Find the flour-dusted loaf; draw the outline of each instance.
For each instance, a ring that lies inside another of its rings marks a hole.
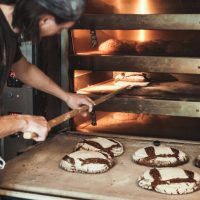
[[[64,156],[60,163],[60,167],[65,170],[71,172],[76,172],[93,174],[102,173],[107,171],[114,166],[115,163],[113,158],[108,154],[107,153],[103,153],[91,151],[80,150],[72,153],[68,155]]]
[[[95,137],[93,138],[85,139],[82,141],[77,143],[76,147],[75,148],[76,152],[78,150],[85,150],[101,152],[106,152],[110,154],[112,156],[117,156],[121,155],[124,151],[124,149],[123,145],[119,142],[117,140],[100,137]]]
[[[195,166],[200,168],[200,155],[198,155],[195,159],[195,160],[194,163],[195,161]]]
[[[134,162],[138,163],[139,164],[151,167],[173,167],[187,163],[189,160],[188,156],[183,152],[174,148],[161,146],[155,147],[157,146],[150,146],[148,147],[139,149],[134,153],[133,158]]]
[[[123,81],[136,82],[142,82],[146,81],[146,78],[144,73],[134,72],[122,72],[124,73],[119,73],[115,78],[115,82],[119,81]]]
[[[138,178],[138,185],[144,189],[153,190],[160,193],[169,194],[184,194],[191,193],[195,191],[200,189],[200,176],[198,173],[186,170],[184,170],[180,168],[154,168],[145,172],[142,176]]]

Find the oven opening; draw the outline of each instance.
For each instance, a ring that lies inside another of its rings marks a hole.
[[[200,2],[196,1],[186,1],[172,0],[168,1],[156,0],[122,0],[100,1],[90,0],[87,7],[86,13],[94,17],[96,15],[104,15],[104,21],[106,28],[100,25],[101,19],[95,18],[97,22],[96,28],[76,28],[70,31],[72,55],[70,59],[74,77],[72,90],[80,94],[86,94],[95,99],[102,95],[107,94],[117,89],[124,84],[135,82],[136,86],[132,89],[124,92],[107,103],[97,106],[96,112],[97,122],[97,126],[91,125],[90,115],[86,118],[78,117],[75,118],[75,124],[76,130],[84,132],[101,132],[116,133],[130,135],[190,139],[200,139],[198,128],[200,123],[199,114],[198,103],[200,95],[200,79],[198,63],[196,61],[200,55],[200,34],[199,30],[195,30],[185,27],[185,24],[176,23],[176,19],[183,14],[195,14],[200,12]],[[134,19],[136,22],[136,27],[129,27],[131,15],[137,15]],[[159,17],[164,14],[172,14],[171,19],[169,18],[169,24],[166,23],[165,16]],[[106,21],[108,15],[108,20],[113,20],[113,24]],[[125,15],[123,20],[119,20],[121,15]],[[147,16],[143,18],[137,17],[138,15]],[[171,20],[175,23],[168,27],[171,22]],[[118,24],[122,29],[115,28]],[[87,20],[83,21],[87,24]]]

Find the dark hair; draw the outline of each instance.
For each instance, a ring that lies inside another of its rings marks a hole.
[[[0,4],[15,4],[16,2],[16,0],[0,0]]]
[[[79,19],[83,12],[85,7],[85,0],[17,0],[16,2],[14,11],[13,16],[13,20],[12,24],[15,29],[15,27],[19,28],[24,37],[32,40],[33,41],[38,41],[39,39],[39,21],[44,14],[49,14],[55,17],[55,19],[58,24],[73,21],[77,21],[75,20]]]

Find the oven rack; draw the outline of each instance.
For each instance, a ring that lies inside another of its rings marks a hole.
[[[70,58],[71,67],[75,70],[82,70],[105,71],[123,71],[146,72],[169,73],[173,73],[194,74],[200,74],[200,58],[173,57],[149,56],[142,56],[120,55],[94,55],[90,54],[86,55],[80,55],[70,55],[69,60]]]
[[[200,99],[200,85],[192,86],[192,84],[183,83],[176,81],[169,82],[157,82],[149,84],[147,87],[138,87],[137,85],[132,89],[124,91],[122,94],[118,95],[110,100],[95,107],[95,111],[114,112],[136,113],[139,114],[152,114],[173,116],[190,117],[200,117],[200,111],[199,107]],[[95,99],[100,97],[100,95],[112,92],[120,86],[115,85],[114,80],[108,80],[100,83],[83,88],[77,91],[77,93],[82,94],[86,94]]]
[[[105,30],[134,30],[141,29],[146,30],[144,29],[157,30],[200,30],[200,14],[84,14],[82,18],[76,24],[74,28],[75,29],[82,29]]]

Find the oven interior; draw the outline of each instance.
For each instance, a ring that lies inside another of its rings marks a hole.
[[[89,0],[87,5],[85,18],[80,20],[74,28],[70,31],[69,38],[69,58],[70,64],[69,71],[72,78],[70,78],[70,90],[82,94],[86,94],[95,99],[114,90],[113,81],[119,74],[134,73],[139,73],[145,76],[150,83],[147,87],[138,87],[126,91],[109,101],[99,106],[95,107],[97,122],[96,126],[91,125],[91,116],[84,118],[79,116],[74,119],[74,129],[83,132],[101,132],[150,137],[176,138],[194,140],[200,140],[198,128],[200,127],[199,110],[200,84],[198,61],[200,54],[200,30],[193,19],[193,15],[200,13],[200,2],[196,0],[189,1],[185,0],[108,0]],[[172,20],[167,24],[164,17],[162,18],[164,14]],[[189,21],[178,20],[182,17],[190,16]],[[154,26],[151,16],[154,16],[158,27]],[[194,62],[198,69],[190,66]],[[136,19],[136,26],[130,24]],[[125,21],[119,19],[123,16]],[[140,16],[148,16],[145,18],[140,18]],[[172,21],[175,25],[169,25]]]

